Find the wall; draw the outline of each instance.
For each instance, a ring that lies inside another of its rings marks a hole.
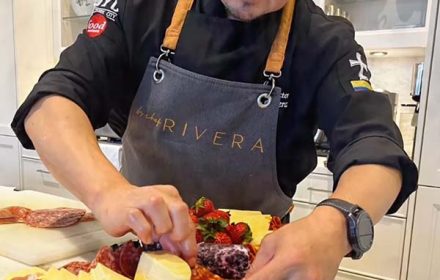
[[[416,63],[424,62],[424,57],[418,56],[410,56],[406,57],[368,57],[368,63],[373,75],[371,81],[374,89],[382,89],[397,93],[399,96],[399,104],[415,104],[410,95],[412,91],[413,68]],[[401,130],[403,136],[406,152],[411,156],[413,152],[414,138],[415,128],[412,123],[415,107],[400,106],[399,110],[399,117],[397,118],[397,122]]]
[[[55,63],[54,53],[53,49],[52,0],[13,0],[14,8],[15,44],[16,51],[17,83],[18,101],[20,105],[29,93],[42,73],[49,68],[51,68]]]

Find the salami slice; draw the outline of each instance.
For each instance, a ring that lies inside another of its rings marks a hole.
[[[13,207],[9,207],[1,209],[0,210],[0,224],[17,223],[24,222],[26,217],[31,211],[30,209],[24,207],[12,206]]]
[[[60,208],[54,209],[45,209],[33,211],[28,214],[25,218],[25,223],[30,226],[34,227],[43,228],[55,228],[66,227],[74,225],[78,223],[84,215],[85,215],[86,211],[82,209]]]
[[[140,248],[139,244],[132,241],[129,241],[121,246],[121,248],[120,259],[119,257],[121,271],[123,275],[132,279],[134,278],[136,271],[141,255],[143,251],[142,248]]]
[[[112,248],[108,246],[103,246],[99,251],[95,259],[92,263],[91,267],[96,267],[96,263],[100,263],[116,272],[120,272],[119,264],[119,260],[115,258],[119,255],[114,253],[115,252]]]
[[[82,271],[89,272],[91,263],[89,262],[83,262],[75,261],[77,262],[72,262],[64,266],[65,269],[72,273],[76,275],[78,275],[80,271]]]

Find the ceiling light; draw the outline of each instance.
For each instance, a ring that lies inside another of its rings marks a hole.
[[[388,55],[388,52],[384,51],[374,51],[370,52],[370,55],[373,56],[384,56]]]

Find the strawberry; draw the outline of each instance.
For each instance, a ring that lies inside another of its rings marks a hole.
[[[280,218],[277,216],[272,216],[272,218],[270,222],[270,225],[269,230],[270,230],[274,231],[282,227],[283,225]]]
[[[248,224],[242,222],[238,222],[240,223],[234,224],[234,223],[226,227],[226,230],[230,237],[231,237],[233,244],[247,244],[251,242],[252,240],[252,233],[250,228]]]
[[[203,216],[203,219],[210,221],[223,221],[227,224],[229,224],[230,220],[230,214],[227,212],[220,210],[215,210]]]
[[[190,217],[193,222],[193,223],[198,224],[199,220],[197,216],[195,214],[193,209],[190,209],[189,212]]]
[[[201,230],[199,229],[197,229],[196,232],[196,242],[199,243],[203,242],[204,241],[204,237]]]
[[[214,236],[214,242],[212,243],[218,244],[232,245],[232,241],[229,235],[224,232],[216,232]]]
[[[257,252],[256,248],[252,245],[250,244],[246,244],[245,246],[249,252],[250,262],[252,263],[255,259]]]
[[[197,200],[195,204],[192,208],[193,209],[195,214],[197,217],[201,217],[215,210],[215,207],[212,201],[204,197],[201,197],[201,198]]]

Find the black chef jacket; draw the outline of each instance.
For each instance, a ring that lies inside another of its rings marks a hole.
[[[282,76],[277,83],[283,90],[277,134],[277,166],[280,185],[287,195],[293,196],[297,186],[316,166],[316,154],[314,144],[314,134],[317,127],[322,128],[329,139],[331,150],[328,166],[334,175],[335,187],[342,173],[351,166],[362,164],[379,164],[399,169],[403,175],[403,187],[389,214],[396,211],[417,185],[417,169],[402,149],[403,143],[401,135],[393,120],[390,102],[385,95],[371,91],[367,86],[356,86],[356,81],[369,79],[370,75],[363,50],[354,40],[354,29],[350,23],[341,19],[328,17],[310,0],[297,0],[296,9]],[[87,30],[79,36],[75,43],[63,52],[56,67],[44,73],[14,118],[12,127],[25,148],[34,148],[24,129],[24,121],[33,104],[44,96],[55,93],[73,101],[85,111],[96,129],[108,123],[121,136],[125,131],[129,109],[150,57],[159,55],[165,31],[170,23],[177,0],[103,0],[98,2],[95,14],[104,14],[107,22],[103,33],[95,37],[88,35]],[[222,79],[253,83],[264,83],[263,72],[266,60],[278,28],[281,16],[281,11],[263,16],[251,22],[240,22],[227,19],[225,9],[220,0],[198,0],[185,24],[173,60],[174,64],[194,72]],[[218,31],[215,35],[204,30],[208,24],[216,24]],[[97,26],[88,25],[89,31],[96,31]]]

